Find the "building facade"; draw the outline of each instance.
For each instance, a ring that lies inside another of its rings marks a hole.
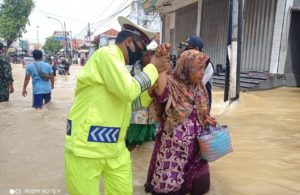
[[[276,75],[284,75],[284,84],[288,86],[300,86],[300,0],[243,0],[243,20],[241,60],[240,69],[245,72],[251,71],[268,73]],[[173,46],[172,54],[176,54],[176,48],[180,42],[185,41],[189,35],[199,35],[204,41],[204,50],[213,60],[215,64],[220,64],[225,68],[226,61],[228,17],[228,0],[156,0],[151,11],[160,13],[162,24],[162,42],[170,42]],[[237,33],[238,9],[234,5],[233,12],[233,34]],[[233,0],[236,6],[238,0]]]

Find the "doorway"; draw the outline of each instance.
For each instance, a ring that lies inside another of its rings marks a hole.
[[[289,37],[289,44],[287,58],[285,69],[286,83],[287,86],[295,86],[299,87],[300,85],[300,54],[299,56],[300,48],[300,10],[292,10],[291,15],[291,19]]]

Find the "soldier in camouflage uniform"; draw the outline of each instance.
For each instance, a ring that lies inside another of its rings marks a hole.
[[[2,43],[0,43],[0,102],[8,101],[9,99],[9,93],[13,93],[14,91],[13,85],[12,70],[10,63],[7,60],[4,55],[4,47]]]

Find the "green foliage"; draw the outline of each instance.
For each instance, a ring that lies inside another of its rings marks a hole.
[[[50,54],[53,55],[57,54],[60,50],[61,48],[62,50],[62,44],[61,46],[60,41],[52,39],[54,38],[52,37],[48,37],[46,40],[45,45],[44,43],[43,49],[45,52]]]
[[[33,0],[3,0],[3,2],[0,6],[0,37],[4,39],[7,43],[8,47],[15,41],[19,38],[22,37],[22,33],[26,33],[26,25],[30,23],[29,22],[28,18],[30,14],[34,7],[34,3]]]

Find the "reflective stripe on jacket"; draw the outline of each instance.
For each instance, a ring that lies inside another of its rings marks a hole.
[[[74,102],[68,116],[68,125],[66,139],[66,150],[71,150],[76,156],[80,156],[92,158],[109,158],[118,156],[120,151],[125,148],[125,139],[127,128],[129,124],[131,115],[131,102],[137,98],[141,93],[154,84],[158,77],[158,73],[154,65],[150,64],[145,67],[143,73],[138,77],[132,77],[126,67],[123,54],[117,45],[111,45],[97,50],[77,76],[77,83],[75,91],[75,97]]]

